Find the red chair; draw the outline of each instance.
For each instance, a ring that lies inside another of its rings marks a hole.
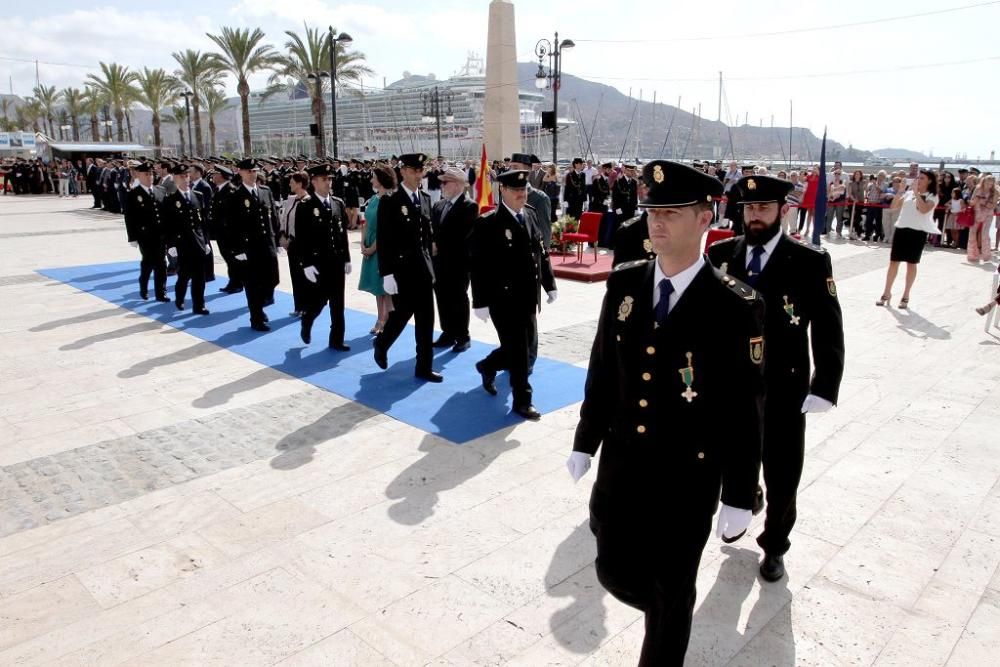
[[[596,264],[598,257],[598,248],[597,248],[599,229],[602,218],[602,214],[597,212],[584,212],[581,217],[578,232],[572,233],[564,233],[562,236],[562,245],[564,250],[566,243],[577,243],[577,262],[582,263],[583,249],[583,244],[588,242],[592,244]],[[562,260],[565,261],[565,254]]]
[[[713,228],[708,230],[706,237],[706,241],[705,246],[706,250],[714,243],[721,240],[735,236],[735,232],[731,229]]]

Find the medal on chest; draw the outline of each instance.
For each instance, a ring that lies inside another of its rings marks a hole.
[[[625,296],[618,309],[618,321],[625,322],[632,312],[634,300],[632,296]]]
[[[790,324],[797,326],[800,324],[800,317],[795,315],[794,308],[794,304],[790,303],[787,295],[783,295],[784,304],[783,309],[790,318]]]
[[[697,392],[693,390],[694,372],[692,363],[693,355],[690,351],[686,353],[687,366],[678,370],[682,380],[686,387],[685,391],[680,394],[689,403],[693,402],[693,399],[698,396]]]

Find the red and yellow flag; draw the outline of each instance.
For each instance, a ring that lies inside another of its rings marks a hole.
[[[492,192],[489,177],[489,169],[487,161],[487,156],[485,144],[482,144],[481,160],[477,175],[476,183],[477,193],[476,199],[480,212],[493,205],[492,198]]]

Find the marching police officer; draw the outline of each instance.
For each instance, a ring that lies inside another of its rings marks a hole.
[[[334,174],[332,166],[326,163],[308,169],[315,194],[304,197],[298,204],[295,211],[295,243],[306,279],[318,286],[301,319],[301,339],[308,345],[311,341],[311,330],[313,323],[328,302],[330,307],[331,327],[328,346],[336,351],[347,351],[351,348],[344,344],[345,326],[345,276],[352,273],[347,232],[347,216],[343,201],[331,195],[331,178]]]
[[[228,205],[225,210],[227,244],[238,264],[238,273],[243,283],[250,314],[251,328],[256,331],[265,332],[270,330],[264,308],[278,281],[276,248],[273,229],[275,225],[273,200],[269,189],[257,184],[257,164],[252,158],[245,158],[236,163],[241,183],[227,198]]]
[[[716,242],[707,250],[710,261],[728,274],[749,284],[762,295],[766,303],[765,331],[770,345],[765,370],[767,391],[763,448],[763,474],[767,492],[765,528],[757,541],[765,554],[759,570],[766,581],[778,581],[784,574],[783,556],[790,547],[789,535],[796,518],[796,494],[802,471],[804,454],[805,413],[824,412],[836,404],[844,365],[844,338],[842,317],[829,255],[821,249],[785,236],[781,231],[780,217],[786,210],[785,199],[793,184],[767,176],[743,177],[733,188],[740,203],[746,235]],[[810,378],[810,329],[815,370]]]
[[[434,285],[442,334],[432,345],[436,348],[451,347],[452,352],[458,353],[468,350],[470,346],[469,324],[470,318],[470,308],[468,292],[470,282],[469,267],[469,238],[478,215],[478,205],[466,195],[467,176],[464,170],[452,167],[445,170],[438,177],[442,196],[432,209]]]
[[[427,157],[424,153],[409,153],[399,157],[399,172],[402,178],[397,189],[381,198],[378,205],[377,234],[378,262],[386,293],[392,295],[394,308],[373,344],[375,362],[382,370],[388,367],[388,351],[412,317],[414,321],[417,353],[415,377],[432,382],[442,382],[444,377],[432,369],[433,353],[434,303],[433,287],[435,278],[432,262],[431,202],[428,194],[419,190]]]
[[[528,381],[531,341],[537,338],[536,314],[540,309],[542,288],[548,294],[547,303],[552,304],[557,298],[557,290],[547,250],[538,231],[534,208],[526,204],[529,171],[525,170],[510,170],[499,176],[501,203],[497,208],[480,217],[475,224],[471,241],[471,269],[473,304],[477,316],[484,321],[492,317],[500,342],[500,347],[476,364],[484,389],[492,395],[496,395],[495,378],[499,371],[508,370],[513,394],[513,411],[528,420],[539,420],[541,415],[532,404],[532,389]]]
[[[163,198],[162,210],[167,232],[168,254],[176,258],[178,262],[177,279],[175,286],[175,302],[178,310],[183,310],[188,285],[190,281],[193,313],[201,315],[210,314],[205,305],[204,295],[205,287],[205,256],[211,252],[211,246],[204,234],[203,211],[200,194],[189,189],[187,164],[179,164],[170,169],[177,190]]]
[[[125,223],[129,242],[140,249],[141,259],[139,285],[141,299],[148,300],[148,283],[151,272],[153,274],[155,299],[161,302],[169,302],[166,292],[165,229],[160,213],[160,208],[154,196],[152,188],[152,164],[142,163],[134,168],[139,183],[128,192],[125,219]]]
[[[220,253],[227,267],[228,280],[226,285],[219,291],[230,294],[237,293],[243,290],[243,286],[238,263],[229,247],[229,233],[227,229],[226,217],[228,210],[228,197],[235,191],[235,187],[232,183],[233,172],[224,166],[218,165],[211,172],[212,187],[214,192],[209,207],[209,225],[211,238],[219,244]]]
[[[576,481],[589,469],[591,457],[604,445],[590,503],[591,527],[597,541],[596,571],[601,584],[618,599],[646,613],[645,630],[640,666],[682,665],[689,638],[699,563],[722,492],[716,534],[730,540],[740,537],[748,525],[760,466],[764,347],[760,324],[762,303],[755,291],[708,265],[701,254],[701,240],[712,219],[713,197],[722,192],[719,181],[680,163],[656,159],[645,166],[644,177],[650,188],[641,205],[648,209],[650,235],[658,258],[620,264],[610,276],[593,346],[579,423],[567,467]],[[668,518],[665,509],[683,507]]]

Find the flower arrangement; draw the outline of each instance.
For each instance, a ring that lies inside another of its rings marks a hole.
[[[563,214],[552,224],[551,247],[556,248],[560,248],[563,244],[562,238],[564,233],[576,233],[579,228],[579,222],[577,218]]]

